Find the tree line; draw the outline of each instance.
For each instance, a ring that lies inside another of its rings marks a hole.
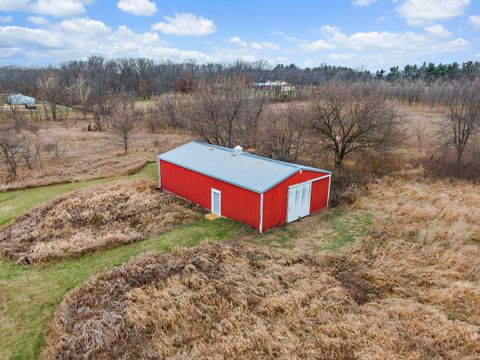
[[[465,77],[472,79],[478,77],[480,74],[480,62],[476,61],[467,61],[460,64],[456,62],[445,64],[440,63],[438,64],[424,62],[421,66],[408,64],[403,67],[401,70],[399,66],[390,67],[389,72],[382,69],[375,73],[375,78],[390,81],[395,81],[400,79],[413,81],[418,80],[424,80],[431,81],[441,79],[446,80]]]
[[[476,78],[480,73],[480,62],[467,61],[463,63],[439,64],[405,65],[402,70],[397,66],[391,67],[388,72],[382,69],[373,74],[369,71],[324,64],[314,67],[299,68],[294,64],[286,65],[280,64],[273,67],[262,61],[249,63],[239,61],[231,64],[212,63],[208,64],[197,64],[193,62],[178,63],[167,61],[156,63],[150,59],[142,58],[120,59],[106,59],[100,56],[92,56],[85,60],[75,60],[63,63],[56,67],[22,67],[12,66],[0,67],[0,93],[13,93],[18,92],[31,96],[40,96],[39,81],[48,74],[55,73],[61,86],[67,88],[74,86],[81,78],[92,90],[92,98],[100,94],[126,92],[145,97],[171,91],[189,92],[197,81],[218,75],[241,74],[249,78],[250,82],[285,81],[298,86],[317,85],[333,80],[355,81],[375,79],[390,81],[416,81],[420,80],[431,81],[441,79],[445,80],[463,77]]]

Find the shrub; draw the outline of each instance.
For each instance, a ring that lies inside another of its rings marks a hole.
[[[445,152],[437,156],[432,156],[422,161],[421,163],[428,175],[434,178],[442,178],[459,179],[471,181],[476,181],[480,180],[480,157],[472,155],[466,156],[461,164],[458,164],[455,156],[453,153]]]

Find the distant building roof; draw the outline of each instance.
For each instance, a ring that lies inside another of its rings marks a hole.
[[[268,87],[289,86],[289,83],[288,83],[284,81],[268,81],[264,82],[258,82],[254,83],[254,86],[261,87]]]
[[[262,194],[300,170],[308,170],[323,173],[332,173],[329,171],[296,164],[279,161],[232,149],[215,145],[201,143],[193,141],[158,156],[159,159],[191,170],[238,186]]]
[[[20,94],[16,94],[8,97],[8,102],[11,104],[16,105],[20,105],[35,106],[35,99],[31,97]]]

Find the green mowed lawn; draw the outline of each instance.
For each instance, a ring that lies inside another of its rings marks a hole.
[[[303,235],[294,231],[287,225],[267,232],[267,236],[258,235],[249,227],[224,219],[218,219],[213,221],[201,220],[194,224],[179,227],[153,238],[114,248],[85,255],[79,258],[66,259],[47,264],[28,267],[17,265],[0,258],[0,359],[35,359],[39,357],[44,344],[46,325],[52,317],[56,307],[68,292],[93,275],[124,263],[133,257],[148,251],[166,252],[176,247],[189,247],[197,245],[204,241],[224,241],[246,235],[255,245],[293,249],[302,241]],[[149,164],[136,174],[14,191],[0,194],[0,226],[7,224],[15,217],[24,213],[30,209],[74,190],[122,179],[156,179],[156,168],[155,164]],[[314,226],[319,229],[326,228],[323,238],[314,238],[314,244],[320,243],[319,248],[309,247],[309,251],[314,252],[320,249],[336,251],[362,234],[371,222],[370,218],[353,218],[349,212],[329,211],[316,215]]]

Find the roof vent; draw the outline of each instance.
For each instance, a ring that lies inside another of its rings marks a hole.
[[[239,154],[243,152],[244,148],[239,145],[235,146],[233,150],[235,154]]]

